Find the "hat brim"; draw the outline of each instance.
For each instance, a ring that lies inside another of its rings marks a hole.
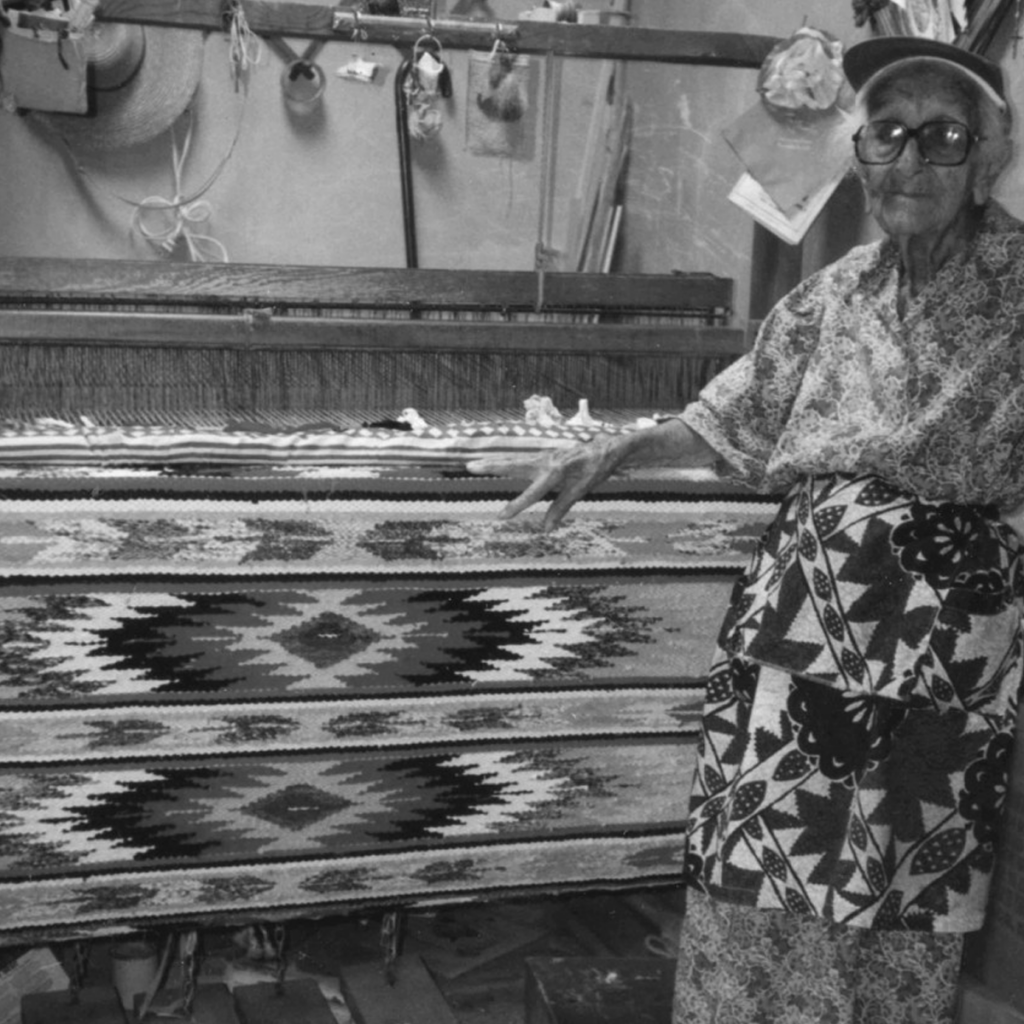
[[[1002,72],[998,65],[979,55],[951,44],[923,37],[903,36],[879,36],[856,44],[844,52],[843,59],[844,72],[852,87],[859,94],[872,85],[882,73],[921,62],[937,63],[951,67],[975,82],[989,99],[1002,109],[1007,107]]]
[[[90,113],[82,115],[33,112],[33,119],[60,136],[77,151],[106,151],[122,149],[148,142],[169,129],[189,105],[201,80],[204,35],[196,30],[146,25],[144,56],[137,72],[123,87],[107,91],[90,90]]]

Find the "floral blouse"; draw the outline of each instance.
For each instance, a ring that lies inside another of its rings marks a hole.
[[[766,319],[752,351],[715,378],[681,417],[721,454],[725,472],[761,490],[785,491],[800,477],[825,473],[876,474],[895,486],[928,499],[988,504],[1009,510],[1024,501],[1024,225],[991,201],[972,247],[949,260],[900,316],[897,303],[900,279],[898,247],[888,239],[855,248],[842,259],[807,279],[777,305]]]

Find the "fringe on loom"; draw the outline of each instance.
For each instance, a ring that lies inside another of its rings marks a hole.
[[[668,354],[648,355],[575,353],[366,351],[352,350],[171,348],[62,344],[38,345],[11,343],[0,346],[0,396],[5,414],[88,414],[111,410],[158,413],[194,410],[240,412],[333,409],[373,410],[412,407],[428,410],[521,410],[524,400],[535,393],[550,396],[558,407],[570,408],[586,397],[592,410],[621,408],[663,410],[679,409],[731,359]]]

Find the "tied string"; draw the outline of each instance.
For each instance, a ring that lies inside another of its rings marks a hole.
[[[182,242],[193,262],[229,262],[227,250],[221,242],[212,236],[195,231],[193,225],[205,223],[213,213],[211,203],[199,197],[212,185],[212,179],[201,190],[186,198],[182,193],[183,172],[191,144],[193,124],[190,111],[186,136],[180,148],[173,128],[171,129],[172,149],[172,166],[175,190],[173,199],[155,195],[147,197],[136,204],[132,219],[132,227],[152,245],[171,254]]]
[[[133,208],[132,227],[161,251],[172,252],[179,238],[184,239],[193,260],[229,262],[227,250],[218,240],[207,235],[200,235],[190,229],[189,224],[206,221],[213,211],[208,201],[198,202],[216,181],[232,157],[241,133],[243,118],[240,111],[231,143],[207,179],[197,190],[187,197],[181,195],[184,166],[191,143],[193,111],[190,107],[185,110],[189,120],[185,143],[179,152],[172,126],[172,148],[175,197],[171,200],[158,196],[151,196],[141,202],[131,199],[100,183],[77,156],[67,140],[63,139],[64,146],[78,174],[86,181],[109,196]],[[151,226],[154,214],[164,216],[164,228],[158,231]]]
[[[249,26],[241,0],[229,0],[225,16],[228,23],[229,45],[229,58],[233,81],[236,91],[251,69],[262,61],[263,47],[260,39]]]

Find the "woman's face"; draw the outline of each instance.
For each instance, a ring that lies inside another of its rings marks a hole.
[[[899,237],[942,237],[952,227],[954,231],[974,202],[974,188],[979,176],[979,148],[973,146],[964,164],[957,166],[941,166],[930,164],[921,159],[916,138],[908,141],[899,157],[893,163],[882,165],[860,165],[869,211],[888,235]],[[952,120],[964,123],[973,131],[977,130],[977,116],[964,92],[939,71],[919,69],[893,78],[881,86],[872,99],[869,120],[896,120],[913,129],[928,121]]]

